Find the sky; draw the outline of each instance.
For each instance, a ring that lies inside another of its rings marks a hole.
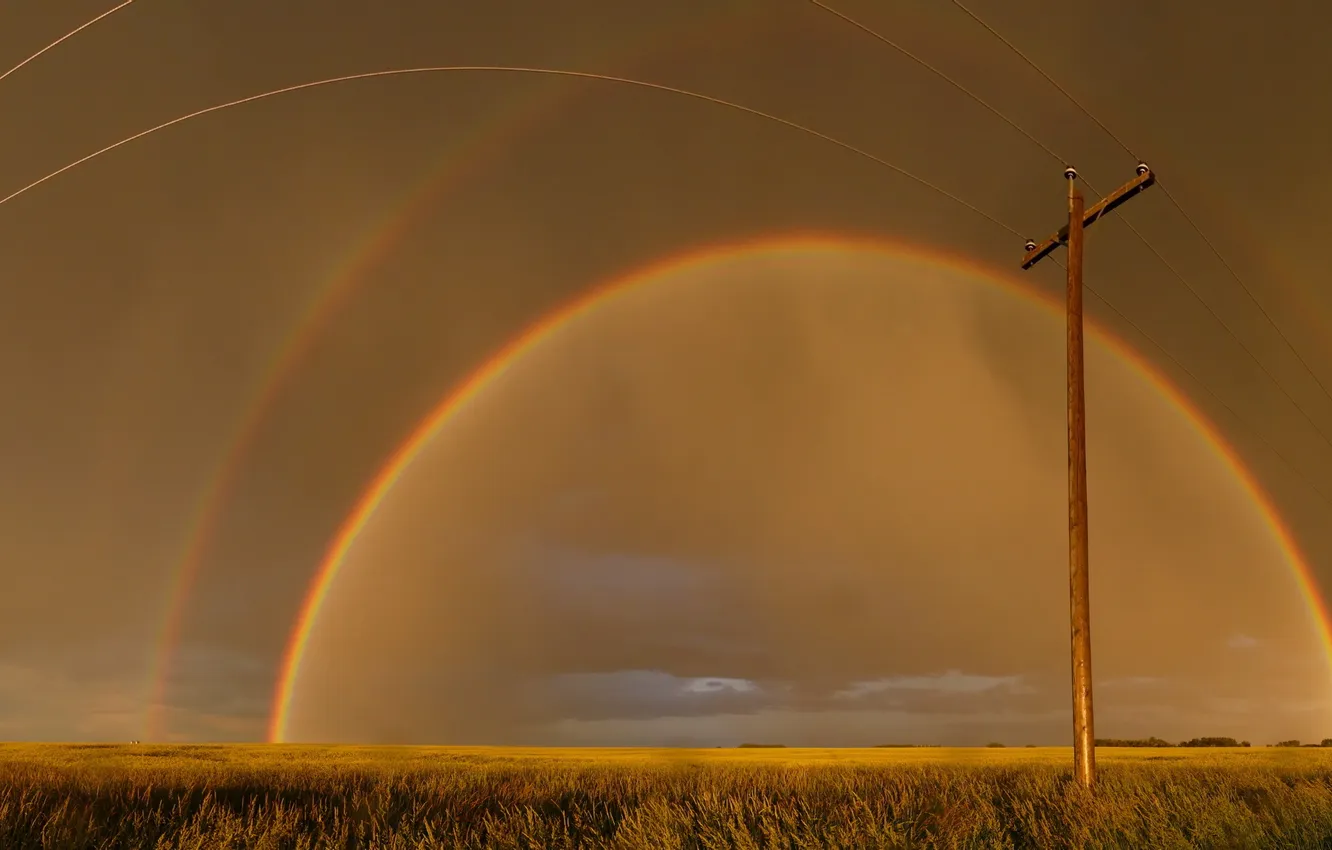
[[[602,81],[466,71],[361,80],[273,97],[189,120],[121,147],[0,204],[0,580],[0,740],[264,740],[285,650],[325,553],[381,469],[429,413],[529,325],[608,280],[639,283],[533,344],[431,439],[364,526],[315,620],[290,709],[291,740],[446,743],[683,744],[1068,743],[1063,319],[1034,298],[1063,292],[1057,265],[1019,271],[1023,240],[1053,233],[1065,214],[1063,163],[929,71],[807,0],[645,3],[200,2],[137,0],[0,81],[0,113],[18,117],[0,140],[0,198],[104,146],[197,109],[320,78],[415,66],[506,65],[598,72],[696,91],[771,113],[851,143],[960,197],[1025,235],[1021,238],[894,171],[789,127],[692,98]],[[1089,231],[1088,439],[1097,735],[1318,740],[1332,735],[1332,680],[1315,621],[1259,502],[1191,420],[1123,351],[1152,364],[1235,450],[1292,531],[1320,587],[1332,587],[1332,355],[1325,265],[1307,246],[1323,236],[1332,116],[1311,106],[1332,81],[1318,41],[1332,14],[1317,4],[1210,3],[1205,13],[1141,3],[1079,4],[1054,17],[1029,2],[968,2],[1134,150],[1132,157],[954,3],[832,4],[947,73],[1079,169],[1089,197],[1129,179],[1140,156],[1226,259],[1223,264],[1157,187]],[[24,0],[0,12],[0,73],[115,3]]]

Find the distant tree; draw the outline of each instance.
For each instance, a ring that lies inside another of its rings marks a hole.
[[[1252,743],[1246,740],[1245,741],[1241,741],[1241,747],[1250,747]]]
[[[1325,747],[1332,747],[1332,738],[1325,738],[1320,742],[1320,746]]]
[[[1154,736],[1146,739],[1095,739],[1095,746],[1100,747],[1133,747],[1137,748],[1148,747],[1170,747],[1175,745]]]
[[[998,742],[991,742],[986,745],[987,748],[1005,748],[1005,744]]]
[[[1279,742],[1274,746],[1281,747],[1300,747],[1301,745],[1299,740],[1293,739]]]
[[[1237,747],[1241,746],[1240,742],[1233,738],[1229,737],[1202,737],[1179,743],[1179,747]],[[1298,746],[1297,742],[1294,746]]]
[[[1034,744],[1027,744],[1023,746],[1026,748],[1035,748],[1038,746]]]

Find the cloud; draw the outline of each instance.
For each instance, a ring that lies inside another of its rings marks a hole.
[[[985,676],[969,675],[953,670],[933,676],[910,676],[892,677],[869,681],[854,682],[849,688],[837,691],[832,695],[834,699],[857,699],[870,694],[879,694],[896,691],[933,691],[956,694],[972,694],[1001,688],[1011,693],[1032,692],[1023,685],[1021,676]]]
[[[170,676],[163,695],[163,723],[174,739],[239,740],[264,740],[276,670],[270,660],[220,646],[190,643],[180,646],[175,654]]]
[[[743,693],[755,692],[761,688],[755,683],[745,679],[723,678],[696,678],[688,682],[685,686],[685,691],[703,693],[719,693],[729,691]]]
[[[143,719],[142,677],[94,678],[78,678],[44,667],[36,667],[0,661],[0,740],[71,740],[112,741],[137,739],[140,735]]]
[[[549,715],[571,719],[591,719],[615,717],[672,717],[757,711],[781,699],[781,689],[746,680],[723,677],[679,677],[660,671],[628,670],[599,673],[561,674],[536,685],[531,698],[543,702]]]
[[[264,740],[273,675],[268,662],[218,647],[187,645],[181,648],[162,703],[152,703],[151,683],[146,670],[150,657],[145,653],[132,651],[135,647],[110,641],[85,652],[37,653],[26,659],[0,660],[0,740],[70,740],[115,741],[147,739],[146,723],[154,713],[164,722],[170,740],[251,741]]]

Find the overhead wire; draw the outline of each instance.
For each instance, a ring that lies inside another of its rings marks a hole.
[[[135,141],[178,124],[216,112],[275,96],[333,84],[372,78],[455,71],[485,71],[542,74],[616,82],[681,95],[733,109],[780,124],[827,142],[888,169],[962,206],[1015,236],[1022,237],[1021,232],[971,203],[913,172],[830,135],[779,116],[709,95],[651,82],[595,73],[543,68],[507,66],[431,66],[415,68],[392,69],[328,78],[279,88],[193,111],[114,142],[57,169],[0,198],[0,206],[81,165]],[[1087,285],[1086,289],[1131,327],[1155,346],[1178,367],[1196,381],[1243,423],[1242,417],[1201,382],[1197,376],[1093,287]],[[1275,454],[1294,469],[1287,459],[1259,435]]]
[[[481,72],[542,75],[617,83],[681,96],[732,109],[782,125],[822,140],[891,170],[959,204],[1020,238],[1021,234],[985,211],[936,184],[869,152],[822,132],[777,115],[721,98],[673,86],[601,73],[537,67],[468,65],[464,66],[427,66],[373,71],[327,78],[291,85],[244,97],[190,112],[119,140],[71,162],[0,198],[1,206],[56,177],[123,146],[171,127],[212,113],[277,96],[325,86],[375,78],[450,72]]]
[[[1085,289],[1122,321],[1192,380],[1195,385],[1202,390],[1269,451],[1291,472],[1305,484],[1331,508],[1332,497],[1310,479],[1258,429],[1246,420],[1236,409],[1213,390],[1193,371],[1122,311],[1100,293],[1085,284]],[[1064,269],[1063,263],[1052,257],[1055,263]]]
[[[70,169],[138,139],[190,119],[271,96],[329,84],[385,75],[447,71],[484,70],[537,73],[591,78],[644,86],[700,99],[754,114],[815,136],[889,168],[958,203],[1020,237],[1024,235],[946,190],[867,152],[802,125],[738,104],[672,87],[587,72],[496,66],[440,66],[427,68],[399,69],[338,77],[291,86],[209,107],[168,121],[107,146],[37,180],[0,199],[1,205]],[[1055,160],[1068,163],[1041,140],[946,72],[865,24],[820,0],[809,0],[813,4],[872,37],[936,75],[1008,125]],[[1048,82],[1132,157],[1137,158],[1132,149],[1075,97],[1013,43],[959,0],[950,2],[1007,47]],[[1226,330],[1332,448],[1330,440],[1276,378],[1211,306],[1161,253],[1125,218],[1124,223]],[[1158,178],[1157,182],[1172,203],[1264,315],[1291,351],[1332,402],[1331,394],[1226,259]],[[136,0],[125,0],[68,32],[0,74],[0,82],[65,41],[132,4]],[[1095,187],[1084,179],[1088,188],[1095,192]]]
[[[953,4],[992,35],[998,39],[1081,111],[1135,160],[1139,158],[1119,137],[1087,109],[1069,92],[1019,48],[958,0],[950,0]]]
[[[0,81],[4,80],[25,66],[74,36],[132,4],[136,0],[124,0],[120,4],[100,14],[68,32],[0,74]]]
[[[0,198],[0,206],[70,170],[132,142],[179,124],[211,113],[287,93],[356,80],[412,74],[474,71],[540,74],[607,81],[662,91],[700,100],[754,115],[826,141],[894,172],[958,204],[1020,238],[1024,234],[971,203],[908,170],[846,142],[796,122],[728,100],[667,85],[597,73],[545,68],[512,66],[429,66],[412,68],[383,70],[328,78],[279,88],[190,112],[114,142],[57,169]],[[870,27],[819,0],[809,2],[862,31],[925,68],[973,100],[1058,161],[1067,162],[1026,129],[945,72]],[[1304,416],[1325,441],[1332,444],[1284,387],[1157,249],[1125,219],[1125,224],[1212,314]],[[1075,98],[999,32],[957,0],[951,2],[1007,46],[1074,104],[1132,157],[1133,151]],[[1238,421],[1245,422],[1233,408],[1211,390],[1194,373],[1100,293],[1088,285],[1086,289],[1202,387]],[[135,0],[124,1],[73,29],[0,74],[1,81],[70,38],[132,4]],[[1279,328],[1199,226],[1167,191],[1167,196],[1245,290],[1280,335]],[[1265,437],[1249,426],[1270,450],[1298,475],[1304,477]],[[1283,340],[1314,378],[1319,380],[1282,333]],[[1332,505],[1332,501],[1306,478],[1312,489]]]
[[[1184,208],[1160,177],[1156,183],[1169,202],[1182,217],[1239,286],[1280,338],[1286,347],[1315,382],[1328,400],[1332,403],[1332,392],[1296,348],[1256,295],[1197,222]],[[1020,48],[959,0],[950,0],[954,6],[996,38],[1057,90],[1132,158],[1139,159],[1131,148],[1076,97],[1046,72]],[[1183,277],[1172,268],[1172,272],[1184,283]],[[1215,311],[1208,306],[1209,311],[1216,317]],[[1201,303],[1202,297],[1194,292]]]
[[[820,0],[809,0],[811,3],[865,33],[936,75],[997,117],[1055,159],[1060,159],[1059,155],[1034,135],[958,81],[931,63],[870,27]]]
[[[1129,230],[1165,267],[1208,312],[1276,387],[1328,447],[1332,450],[1332,440],[1253,351],[1164,255],[1121,213],[1119,218]],[[1065,164],[1069,163],[1043,142],[1033,136],[1001,111],[935,66],[912,53],[866,24],[834,8],[821,0],[807,0],[812,4],[853,26],[914,61],[965,94],[1033,142],[1054,159]],[[1041,70],[1014,45],[956,0],[951,1],[1021,56],[1024,60],[1038,71],[1119,144],[1132,157],[1137,158],[1129,148],[1071,95]],[[1322,388],[1322,383],[1299,355],[1250,292],[1250,297],[1310,374]],[[1085,178],[1083,182],[1093,192],[1098,191]],[[1332,403],[1332,394],[1324,387],[1324,393]],[[1101,300],[1111,306],[1100,293],[1096,293]],[[1153,344],[1160,348],[1159,344],[1152,340]],[[1115,313],[1123,316],[1116,308]],[[1176,359],[1176,364],[1184,368]]]

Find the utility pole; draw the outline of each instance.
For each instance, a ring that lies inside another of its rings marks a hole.
[[[1022,269],[1029,269],[1061,244],[1067,244],[1066,336],[1067,350],[1069,556],[1072,679],[1075,779],[1089,791],[1095,784],[1095,764],[1090,635],[1085,418],[1082,278],[1084,230],[1098,219],[1153,184],[1156,178],[1145,163],[1138,163],[1137,176],[1088,209],[1077,185],[1077,170],[1069,166],[1064,173],[1068,183],[1068,224],[1040,245],[1028,240]]]

